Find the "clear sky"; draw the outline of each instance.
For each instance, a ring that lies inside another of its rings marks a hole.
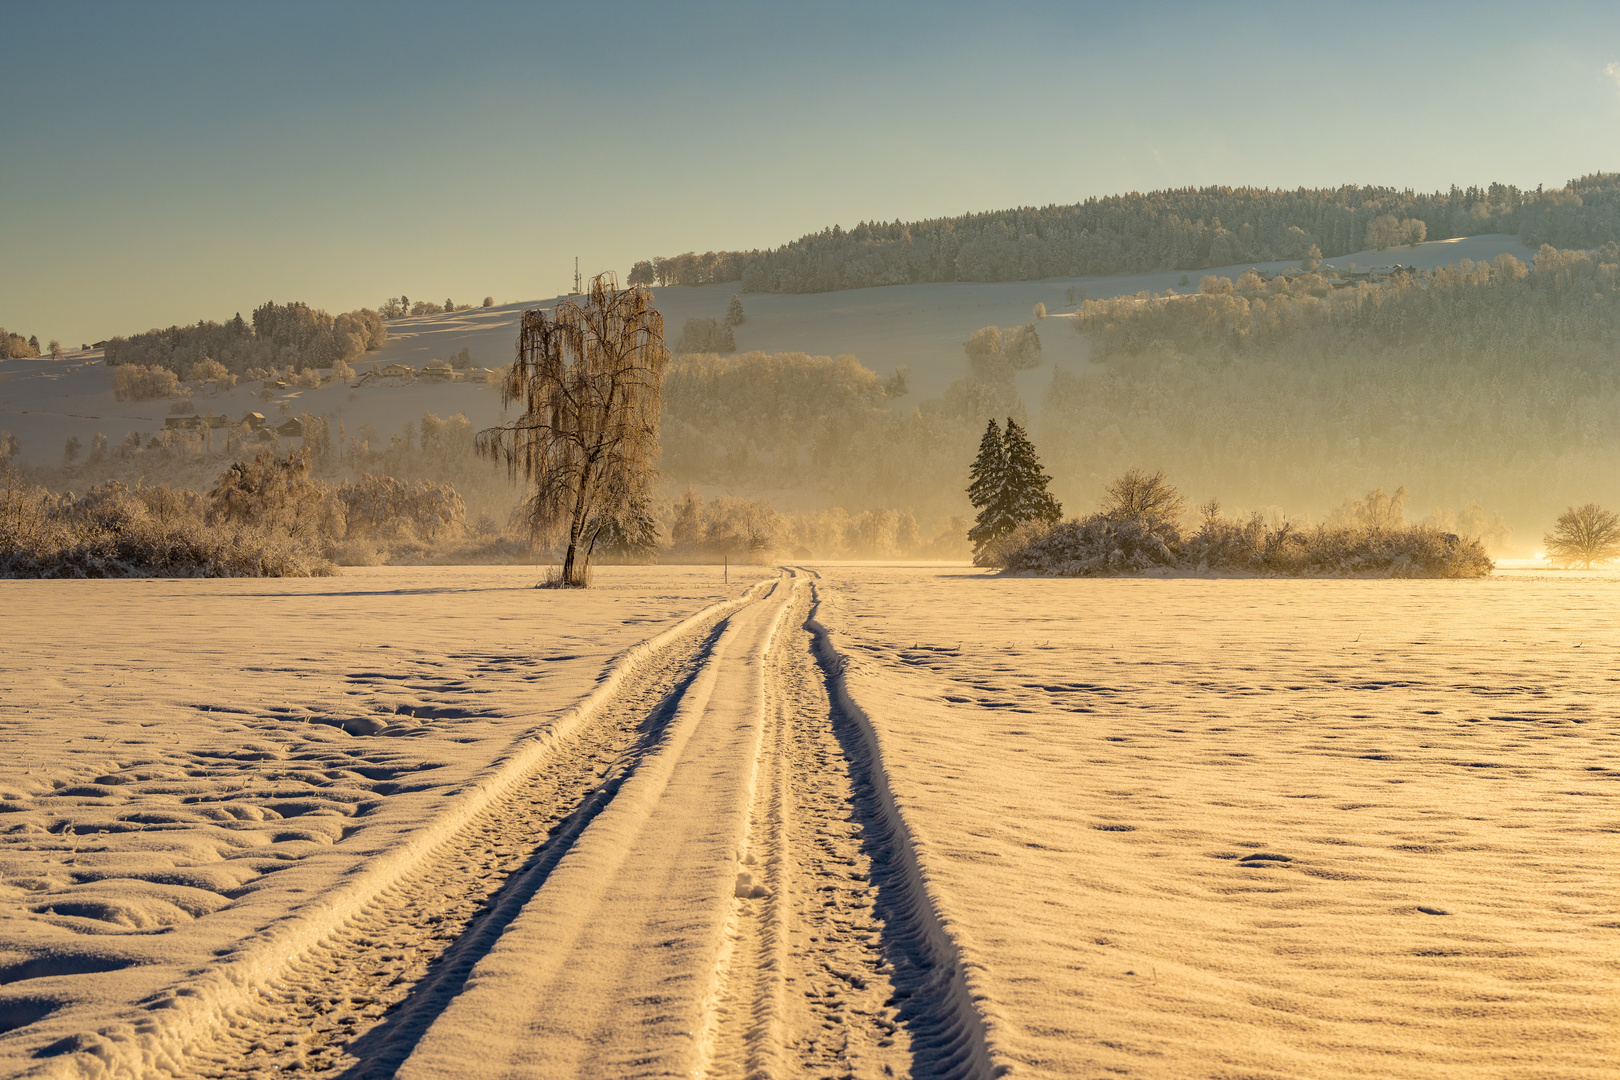
[[[1317,186],[1353,182],[1430,189],[1500,180],[1531,187],[1620,166],[1620,8],[1618,4],[1289,3],[1285,4],[675,3],[109,3],[0,1],[7,74],[0,82],[0,326],[70,344],[297,299],[337,312],[405,293],[414,298],[514,301],[553,295],[570,281],[576,254],[586,274],[680,251],[774,246],[835,223],[939,216],[1181,185]]]

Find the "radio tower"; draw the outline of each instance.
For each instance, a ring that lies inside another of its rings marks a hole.
[[[579,269],[579,261],[576,255],[575,264],[574,281],[572,295],[578,295],[582,293],[582,282]]]

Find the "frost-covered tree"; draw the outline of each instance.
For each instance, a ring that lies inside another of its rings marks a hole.
[[[1169,483],[1162,468],[1150,474],[1138,468],[1132,468],[1107,486],[1101,516],[1111,521],[1140,520],[1153,532],[1165,535],[1179,532],[1179,520],[1184,512],[1185,502],[1179,491]]]
[[[596,524],[598,550],[602,555],[629,563],[650,564],[656,560],[659,543],[659,524],[653,513],[651,500],[643,495],[630,500],[616,512],[602,516]]]
[[[1544,536],[1545,551],[1551,560],[1566,566],[1578,565],[1583,569],[1591,569],[1594,563],[1605,563],[1620,556],[1620,515],[1603,509],[1595,504],[1589,503],[1579,507],[1571,507],[1557,519],[1553,530]]]
[[[648,289],[618,289],[610,273],[594,277],[583,303],[563,300],[553,310],[537,309],[523,313],[516,357],[502,388],[503,405],[521,402],[524,414],[509,424],[480,432],[477,446],[483,455],[504,461],[511,476],[526,479],[532,492],[523,509],[533,540],[540,541],[560,530],[566,534],[567,549],[561,577],[564,586],[581,587],[589,584],[589,561],[604,521],[647,493],[657,453],[662,381],[669,354],[664,342],[662,315],[653,307]]]
[[[733,327],[743,324],[746,320],[742,303],[738,294],[734,293],[730,299],[724,321],[727,326]]]
[[[1055,522],[1061,515],[1061,504],[1045,489],[1050,479],[1041,467],[1033,446],[1022,427],[1009,416],[1004,434],[994,420],[990,420],[981,439],[979,452],[970,470],[969,498],[979,512],[969,534],[977,558],[990,543],[1029,521]]]
[[[735,352],[736,348],[732,324],[711,318],[699,318],[693,317],[686,320],[681,333],[670,347],[672,352],[678,355],[713,353],[725,355]]]
[[[1029,522],[1055,522],[1061,518],[1061,503],[1046,490],[1051,478],[1042,468],[1032,443],[1024,430],[1014,419],[1009,417],[1003,439],[1005,470],[1004,488],[1012,516],[1019,525]]]
[[[70,436],[66,442],[64,450],[64,465],[72,465],[77,461],[81,448],[80,440],[75,436]]]
[[[1033,369],[1039,362],[1041,342],[1033,323],[1017,328],[986,326],[976,331],[962,344],[970,362],[970,374],[976,378],[997,381],[1010,381],[1016,372]]]

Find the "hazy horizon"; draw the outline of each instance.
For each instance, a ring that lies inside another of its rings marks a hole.
[[[243,311],[266,300],[301,299],[334,312],[379,303],[386,296],[504,302],[550,296],[569,283],[576,254],[586,273],[678,252],[773,247],[833,224],[945,216],[1161,188],[1219,184],[1279,187],[1379,184],[1427,190],[1497,181],[1534,189],[1614,165],[1590,149],[1612,144],[1620,116],[1620,14],[1588,4],[1531,27],[1506,5],[1278,12],[1242,17],[1180,4],[1150,12],[1037,4],[991,13],[960,6],[778,12],[731,6],[570,8],[279,5],[273,20],[252,11],[170,4],[134,11],[110,6],[8,11],[0,20],[15,53],[31,61],[8,85],[0,201],[10,256],[0,269],[0,326],[68,344]],[[645,50],[614,47],[626,25]]]

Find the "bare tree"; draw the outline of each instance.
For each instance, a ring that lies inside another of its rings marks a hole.
[[[1603,563],[1620,556],[1620,515],[1589,503],[1577,508],[1570,508],[1556,520],[1554,529],[1543,537],[1546,553],[1550,559],[1566,566],[1580,565],[1582,569],[1590,569],[1594,563]]]
[[[649,491],[657,449],[663,373],[668,360],[661,315],[652,305],[650,292],[640,286],[620,291],[611,273],[595,276],[582,304],[565,299],[552,310],[527,310],[522,317],[516,357],[502,384],[503,404],[521,402],[524,414],[512,423],[480,432],[477,447],[482,455],[505,462],[512,477],[521,474],[533,492],[523,508],[532,538],[539,543],[566,528],[567,544],[562,583],[566,586],[587,586],[591,553],[605,526]]]
[[[1179,529],[1179,520],[1185,511],[1185,500],[1178,490],[1168,482],[1164,470],[1160,469],[1150,474],[1138,468],[1131,468],[1107,486],[1102,506],[1102,515],[1113,522],[1139,518],[1153,531],[1161,533]]]

